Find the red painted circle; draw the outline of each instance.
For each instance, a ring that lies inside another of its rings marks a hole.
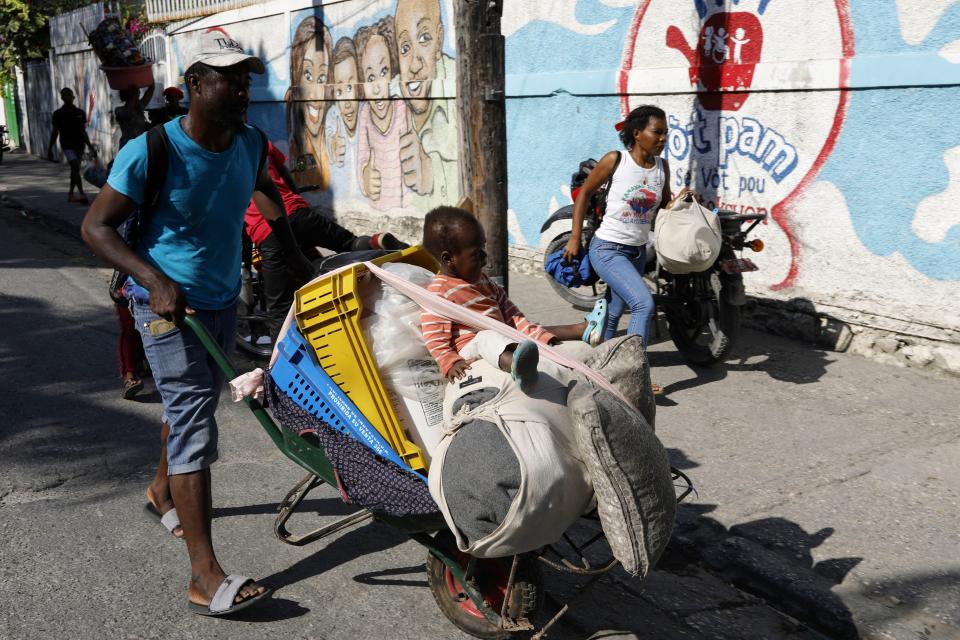
[[[849,8],[848,0],[834,0],[841,32],[842,52],[838,76],[839,99],[831,128],[824,145],[810,169],[793,190],[783,200],[771,206],[771,215],[787,236],[791,251],[791,262],[788,273],[782,282],[772,285],[771,289],[776,290],[791,287],[798,274],[798,264],[799,246],[793,230],[789,226],[787,218],[790,207],[795,200],[809,185],[820,171],[834,148],[845,118],[848,105],[849,95],[848,91],[851,60],[855,54],[854,37]],[[638,33],[646,12],[652,0],[642,0],[638,6],[625,43],[620,71],[618,77],[617,89],[621,99],[621,113],[624,118],[629,112],[628,77],[632,67]]]

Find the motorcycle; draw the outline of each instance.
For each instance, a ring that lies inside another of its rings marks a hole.
[[[720,253],[711,267],[705,271],[677,276],[658,268],[654,246],[655,228],[647,241],[644,277],[652,291],[657,310],[663,313],[671,339],[678,350],[689,363],[702,366],[712,366],[724,360],[730,353],[740,333],[741,309],[746,299],[742,273],[759,270],[753,261],[736,253],[748,249],[758,252],[763,250],[763,242],[758,239],[748,240],[748,235],[767,217],[766,213],[740,213],[732,210],[714,209],[720,220],[722,242]],[[573,208],[571,203],[555,211],[541,227],[541,236],[545,242],[544,262],[553,253],[564,248],[571,237]],[[590,310],[598,299],[606,295],[606,284],[601,280],[587,286],[569,288],[549,277],[550,283],[558,295],[578,309]],[[592,197],[585,218],[581,237],[585,252],[602,220],[607,185],[603,185]],[[571,181],[571,194],[574,202],[586,177],[598,162],[592,159],[583,161]]]

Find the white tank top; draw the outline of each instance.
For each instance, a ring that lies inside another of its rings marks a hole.
[[[614,172],[607,199],[606,212],[600,227],[596,232],[595,236],[607,241],[630,246],[640,246],[645,244],[649,235],[652,220],[661,203],[665,177],[662,158],[654,157],[654,166],[650,168],[643,168],[636,163],[629,152],[621,152],[621,159],[617,168]]]

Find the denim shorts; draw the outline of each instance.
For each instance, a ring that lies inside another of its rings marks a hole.
[[[209,467],[218,457],[218,433],[215,414],[224,377],[195,334],[187,326],[177,327],[163,320],[152,311],[147,303],[132,298],[130,309],[143,342],[144,350],[163,404],[164,420],[170,428],[166,451],[169,475],[192,473]],[[219,311],[197,311],[194,317],[204,324],[227,354],[231,353],[234,341],[236,314],[235,305]]]

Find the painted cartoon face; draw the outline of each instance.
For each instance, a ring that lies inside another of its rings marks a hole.
[[[369,40],[362,55],[362,71],[365,84],[365,97],[371,106],[374,120],[381,124],[387,121],[390,111],[391,103],[389,99],[389,83],[391,79],[389,50],[386,39],[379,35],[374,35]]]
[[[656,117],[649,117],[646,128],[634,132],[634,136],[635,144],[648,153],[655,156],[661,154],[666,144],[668,131],[667,123],[664,119]]]
[[[334,95],[344,124],[351,133],[355,130],[358,110],[357,91],[358,78],[356,60],[352,57],[348,57],[334,65]]]
[[[294,79],[300,88],[299,98],[304,101],[302,105],[304,119],[307,128],[312,135],[317,135],[323,119],[325,107],[322,101],[325,99],[325,86],[328,81],[327,77],[329,68],[327,56],[323,47],[317,48],[317,39],[313,38],[304,50],[301,74],[299,78]]]
[[[443,31],[438,0],[398,0],[395,19],[399,60],[401,94],[406,98],[413,113],[425,113],[430,105],[429,98],[432,81],[436,76],[437,64],[442,52]]]

